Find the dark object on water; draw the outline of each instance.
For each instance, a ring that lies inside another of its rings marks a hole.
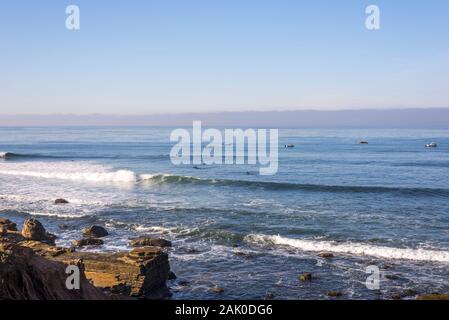
[[[296,147],[292,144],[288,144],[284,146],[286,147],[284,148],[292,148]]]
[[[171,247],[172,243],[170,241],[163,239],[157,238],[143,237],[144,236],[135,239],[131,239],[129,244],[133,247],[144,247],[148,246],[165,247]]]
[[[73,245],[77,247],[92,246],[99,246],[104,244],[104,243],[101,239],[91,238],[82,238],[84,239],[78,240],[73,242]]]
[[[101,238],[109,235],[109,234],[106,229],[100,226],[93,226],[83,230],[83,235],[89,237],[97,238]]]
[[[302,274],[297,278],[301,281],[304,282],[308,282],[312,280],[312,274],[307,272]]]
[[[360,141],[359,144],[368,144],[368,142],[366,141]]]
[[[58,205],[59,204],[67,204],[70,202],[64,199],[56,199],[54,203],[54,204]]]
[[[436,148],[438,146],[437,143],[433,142],[429,144],[426,144],[426,148]]]
[[[9,152],[0,152],[0,159],[2,159],[6,160],[13,156],[13,154]]]

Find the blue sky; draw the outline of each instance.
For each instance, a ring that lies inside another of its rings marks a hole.
[[[90,113],[131,114],[264,110],[339,109],[423,107],[449,107],[449,0],[414,1],[396,0],[381,1],[345,0],[290,1],[282,0],[232,0],[108,1],[98,0],[48,1],[16,0],[0,3],[0,87],[0,113],[7,114],[86,114]],[[365,7],[372,3],[381,8],[381,31],[368,31],[365,27]],[[65,27],[65,7],[70,4],[79,5],[81,12],[81,31],[68,31]]]

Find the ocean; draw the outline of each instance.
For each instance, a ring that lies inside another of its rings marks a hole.
[[[25,218],[37,217],[49,231],[58,235],[57,245],[70,246],[72,241],[81,238],[82,228],[95,224],[105,226],[110,232],[103,246],[83,250],[106,251],[129,250],[128,239],[144,234],[173,241],[173,248],[169,249],[170,264],[178,279],[168,282],[175,299],[333,299],[326,293],[336,290],[343,295],[338,299],[389,299],[407,292],[428,293],[449,291],[449,130],[337,129],[279,129],[279,170],[275,176],[260,176],[255,165],[172,165],[169,154],[173,145],[168,138],[174,128],[138,127],[1,127],[0,132],[0,153],[8,152],[10,156],[0,161],[0,215],[21,224]],[[380,269],[379,288],[368,288],[366,281],[372,275],[366,271],[371,265]],[[312,282],[300,282],[297,276],[308,271],[314,276]],[[68,199],[68,205],[53,205],[56,198]],[[333,253],[333,258],[318,257],[321,252]],[[437,142],[438,148],[425,148],[429,142]],[[210,290],[217,286],[225,290],[218,294]],[[60,230],[60,224],[68,225],[68,229]],[[288,144],[294,144],[295,148],[283,148]]]

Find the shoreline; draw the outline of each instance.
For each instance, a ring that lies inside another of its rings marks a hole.
[[[167,281],[175,275],[170,271],[168,255],[162,246],[168,244],[161,239],[143,239],[133,242],[134,249],[129,252],[99,253],[77,251],[75,247],[67,248],[54,246],[55,236],[48,233],[37,219],[26,219],[22,231],[18,231],[16,223],[0,217],[0,276],[2,283],[0,290],[0,300],[117,300],[138,299],[161,300],[169,298],[171,294],[167,286]],[[70,275],[67,271],[67,266],[76,266],[80,273],[79,288],[68,289],[67,282]],[[93,237],[86,237],[82,239],[97,239]]]

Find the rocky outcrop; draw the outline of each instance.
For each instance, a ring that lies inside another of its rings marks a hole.
[[[158,247],[147,247],[137,248],[129,252],[106,253],[78,252],[73,248],[61,248],[40,240],[31,240],[32,232],[28,232],[29,229],[36,230],[30,226],[42,226],[36,219],[31,223],[27,220],[24,227],[26,232],[7,231],[0,238],[0,299],[116,299],[120,298],[163,299],[169,296],[169,291],[166,285],[170,271],[168,254]],[[70,291],[65,286],[65,282],[68,276],[65,272],[66,267],[75,263],[81,266],[82,272],[81,290]],[[37,227],[40,235],[44,234],[41,228]],[[92,240],[100,239],[86,238]]]
[[[17,227],[16,223],[13,222],[8,219],[2,218],[0,218],[0,228],[2,228],[9,231],[17,231]]]
[[[22,234],[26,239],[44,242],[49,244],[54,246],[55,242],[56,236],[52,234],[47,232],[43,226],[38,220],[34,219],[29,219],[25,220],[24,225],[22,230]]]
[[[104,228],[100,226],[92,226],[83,230],[83,235],[87,237],[100,238],[105,237],[109,235],[108,231]]]
[[[80,290],[69,290],[66,286],[67,275],[66,272],[67,264],[41,257],[28,248],[6,241],[0,242],[0,299],[17,300],[105,300],[111,298],[99,289],[94,287],[86,278],[83,273],[80,274]]]
[[[77,247],[92,246],[99,246],[104,244],[103,240],[94,238],[84,238],[79,240],[73,241],[73,245]]]
[[[166,247],[171,247],[172,243],[169,241],[164,239],[156,238],[144,237],[140,237],[135,239],[131,239],[129,243],[132,247],[143,247],[147,246]]]

